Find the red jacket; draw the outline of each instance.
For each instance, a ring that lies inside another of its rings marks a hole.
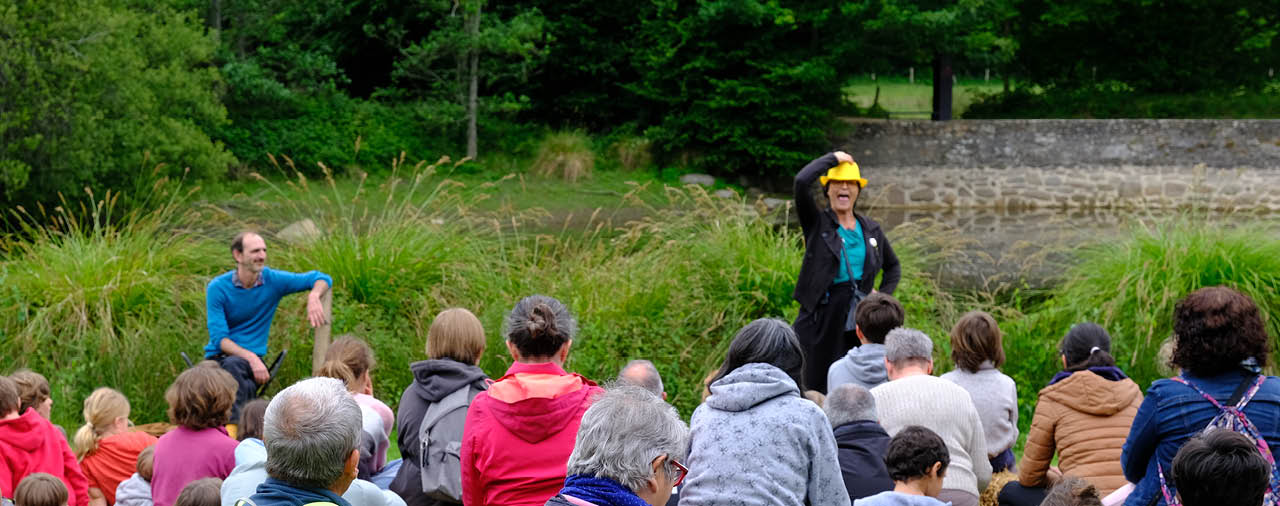
[[[27,475],[40,472],[48,473],[62,480],[69,490],[68,506],[88,506],[87,482],[66,440],[56,428],[32,409],[28,409],[21,417],[9,420],[0,420],[0,495],[12,499],[17,485]]]
[[[501,505],[506,506],[542,506],[563,487],[568,459],[573,449],[581,417],[601,388],[580,375],[568,373],[553,363],[526,364],[514,363],[504,376],[476,396],[467,412],[461,452],[463,503],[469,506]]]

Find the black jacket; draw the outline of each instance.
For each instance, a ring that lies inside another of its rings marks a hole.
[[[838,448],[838,457],[844,482],[852,501],[894,489],[894,482],[890,478],[884,460],[890,438],[878,423],[864,420],[851,422],[835,428],[834,434]]]
[[[428,506],[442,504],[426,496],[422,489],[421,470],[419,463],[420,455],[419,429],[424,415],[429,406],[460,388],[471,388],[482,390],[487,388],[485,373],[477,366],[446,359],[418,361],[410,365],[415,379],[405,390],[400,401],[396,418],[397,428],[397,441],[403,460],[399,470],[389,488],[405,499],[407,506]]]
[[[838,162],[833,154],[828,154],[809,163],[796,176],[794,186],[794,197],[805,240],[805,252],[793,297],[807,311],[814,311],[838,273],[842,246],[837,231],[839,226],[835,213],[829,207],[819,208],[812,194],[814,183]],[[899,262],[879,224],[869,218],[855,213],[855,217],[863,230],[866,254],[863,266],[863,276],[857,287],[864,293],[870,293],[874,287],[875,276],[883,269],[884,275],[878,290],[891,295],[895,290],[901,275]]]

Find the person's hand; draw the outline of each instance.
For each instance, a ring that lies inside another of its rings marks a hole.
[[[307,310],[307,314],[310,324],[314,329],[328,323],[320,296],[313,293],[308,295]]]
[[[1046,473],[1046,477],[1050,485],[1056,484],[1063,479],[1063,475],[1059,468],[1055,466],[1051,466]]]
[[[269,378],[269,371],[259,356],[252,353],[247,353],[245,358],[249,363],[255,379],[256,383],[264,385]]]
[[[853,158],[848,153],[841,151],[834,151],[834,155],[840,163],[854,163]]]

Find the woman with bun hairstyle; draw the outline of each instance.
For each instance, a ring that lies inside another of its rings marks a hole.
[[[1084,322],[1073,326],[1062,340],[1059,353],[1064,370],[1057,373],[1046,387],[1041,390],[1018,470],[1019,480],[1006,485],[998,496],[1000,505],[1038,505],[1045,499],[1048,489],[1065,476],[1080,477],[1097,488],[1100,496],[1105,496],[1127,484],[1120,465],[1122,446],[1143,398],[1140,388],[1120,370],[1111,354],[1111,337],[1100,325]],[[1059,457],[1059,471],[1049,468],[1056,451]]]
[[[503,376],[474,398],[467,414],[461,449],[461,476],[464,505],[541,506],[560,491],[565,479],[568,459],[573,449],[580,420],[596,394],[603,392],[595,383],[579,375],[566,372],[563,367],[577,333],[577,322],[560,300],[534,294],[519,301],[507,316],[504,325],[507,348],[514,361]]]
[[[831,363],[859,344],[855,331],[854,311],[861,298],[876,291],[875,278],[884,271],[878,291],[892,295],[901,276],[899,261],[878,223],[855,212],[855,204],[867,183],[850,155],[840,150],[812,161],[796,175],[794,183],[794,200],[805,239],[805,250],[793,297],[802,306],[793,327],[805,351],[806,362],[802,388],[826,393],[827,371]],[[821,185],[827,204],[820,206],[812,193],[815,180]]]
[[[89,483],[90,506],[109,506],[115,504],[115,493],[119,483],[131,477],[135,469],[138,456],[144,449],[155,444],[159,440],[149,434],[131,429],[129,401],[121,392],[105,387],[94,390],[83,402],[83,416],[86,423],[74,434],[74,443],[81,468]]]

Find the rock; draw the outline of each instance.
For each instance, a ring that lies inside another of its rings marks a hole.
[[[715,177],[705,174],[692,173],[694,174],[687,174],[680,177],[680,182],[685,185],[694,184],[705,186],[713,186],[715,183]]]
[[[305,244],[320,238],[323,234],[311,219],[305,219],[290,224],[276,234],[277,237],[291,244]]]
[[[730,189],[722,189],[714,191],[713,195],[719,198],[730,199],[737,198],[738,196],[736,192]]]

